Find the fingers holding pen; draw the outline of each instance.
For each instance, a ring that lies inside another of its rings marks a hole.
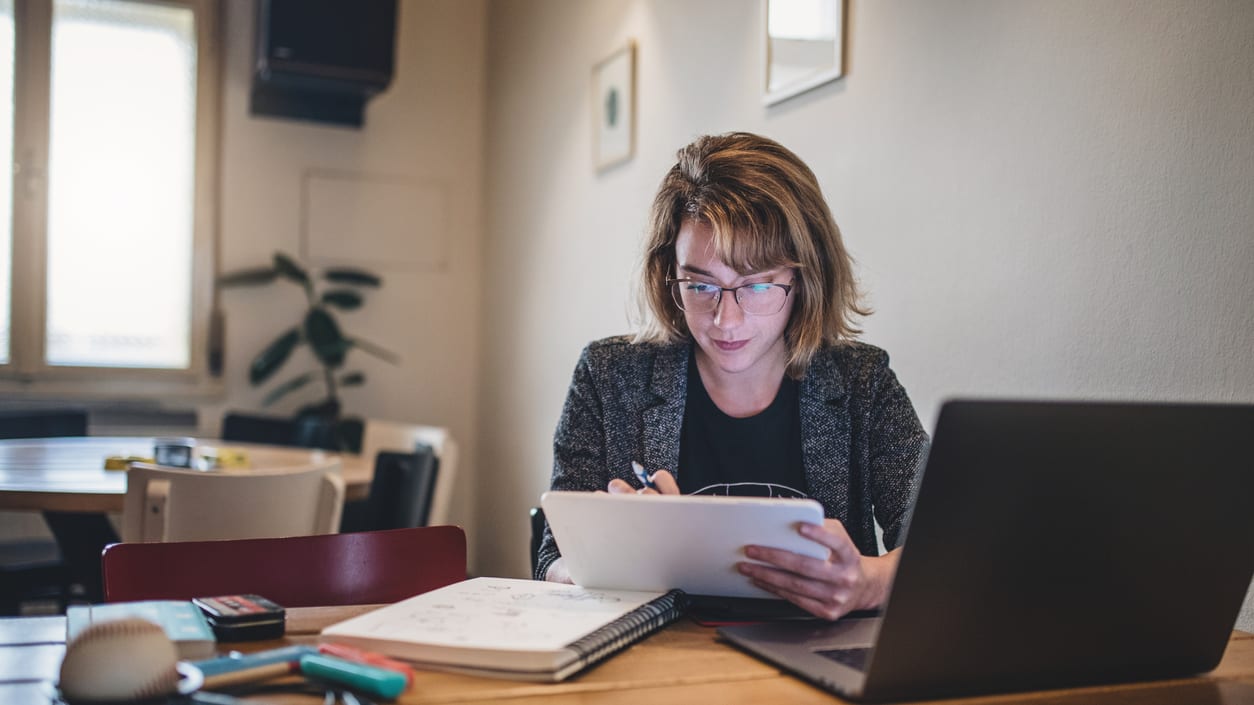
[[[656,471],[649,476],[638,462],[631,464],[641,487],[637,487],[622,479],[611,480],[607,487],[607,491],[612,494],[658,494],[679,495],[680,491],[677,483],[672,474],[665,470]]]
[[[637,490],[625,481],[617,478],[610,481],[607,487],[607,491],[611,494],[636,494]]]
[[[666,470],[658,470],[652,474],[650,478],[658,493],[670,495],[680,495],[680,490],[676,480],[670,472]]]

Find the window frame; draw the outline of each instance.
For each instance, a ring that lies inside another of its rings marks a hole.
[[[210,370],[210,357],[221,357],[219,327],[215,327],[218,195],[222,46],[221,35],[222,8],[218,0],[127,0],[131,2],[190,8],[194,12],[197,44],[194,173],[190,360],[187,368],[171,369],[48,365],[45,360],[46,328],[47,225],[52,3],[48,0],[14,0],[15,52],[14,94],[12,259],[9,363],[0,364],[0,392],[7,396],[97,398],[107,397],[218,396],[222,390],[220,371]]]

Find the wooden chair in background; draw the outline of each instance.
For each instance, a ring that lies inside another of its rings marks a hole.
[[[455,525],[385,531],[279,538],[145,544],[128,542],[107,547],[103,556],[104,591],[107,602],[152,599],[189,599],[195,597],[236,594],[260,594],[286,607],[389,603],[466,579],[466,544],[464,531]]]
[[[296,468],[269,468],[241,473],[197,471],[133,462],[127,474],[127,489],[123,512],[123,542],[183,541],[291,536],[337,532],[346,488],[339,474],[339,460],[334,456]]]
[[[373,419],[362,422],[319,427],[316,419],[302,419],[230,412],[224,416],[221,431],[222,440],[360,452],[375,468],[369,499],[346,502],[339,531],[346,532],[377,530],[446,523],[457,469],[457,447],[445,428]],[[349,442],[349,448],[339,448],[339,441]]]

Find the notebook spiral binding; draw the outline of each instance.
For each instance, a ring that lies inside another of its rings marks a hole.
[[[687,595],[681,590],[675,589],[577,640],[567,647],[579,655],[578,663],[581,668],[597,663],[681,617],[686,610],[688,602]]]

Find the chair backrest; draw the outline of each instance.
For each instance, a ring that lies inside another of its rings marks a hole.
[[[427,523],[433,525],[448,523],[452,496],[457,474],[458,447],[446,428],[409,424],[373,419],[365,421],[362,443],[362,456],[373,459],[382,451],[413,453],[420,443],[430,446],[438,462],[437,477]]]
[[[369,495],[366,504],[366,512],[369,530],[407,528],[427,526],[435,487],[438,476],[437,460],[430,446],[421,443],[414,453],[400,453],[389,451],[382,451],[377,454]]]
[[[337,532],[339,524],[345,488],[339,473],[340,460],[335,457],[326,457],[296,468],[268,468],[243,472],[208,472],[134,463],[127,473],[127,488],[123,511],[123,541],[183,541],[291,536]]]
[[[105,600],[188,599],[195,597],[236,594],[260,594],[286,607],[389,603],[466,579],[466,542],[463,530],[455,525],[386,531],[281,538],[151,544],[125,543],[109,546],[102,555]]]
[[[0,411],[0,439],[43,438],[56,437],[87,436],[88,413],[81,409],[30,409],[28,410],[10,410]]]

